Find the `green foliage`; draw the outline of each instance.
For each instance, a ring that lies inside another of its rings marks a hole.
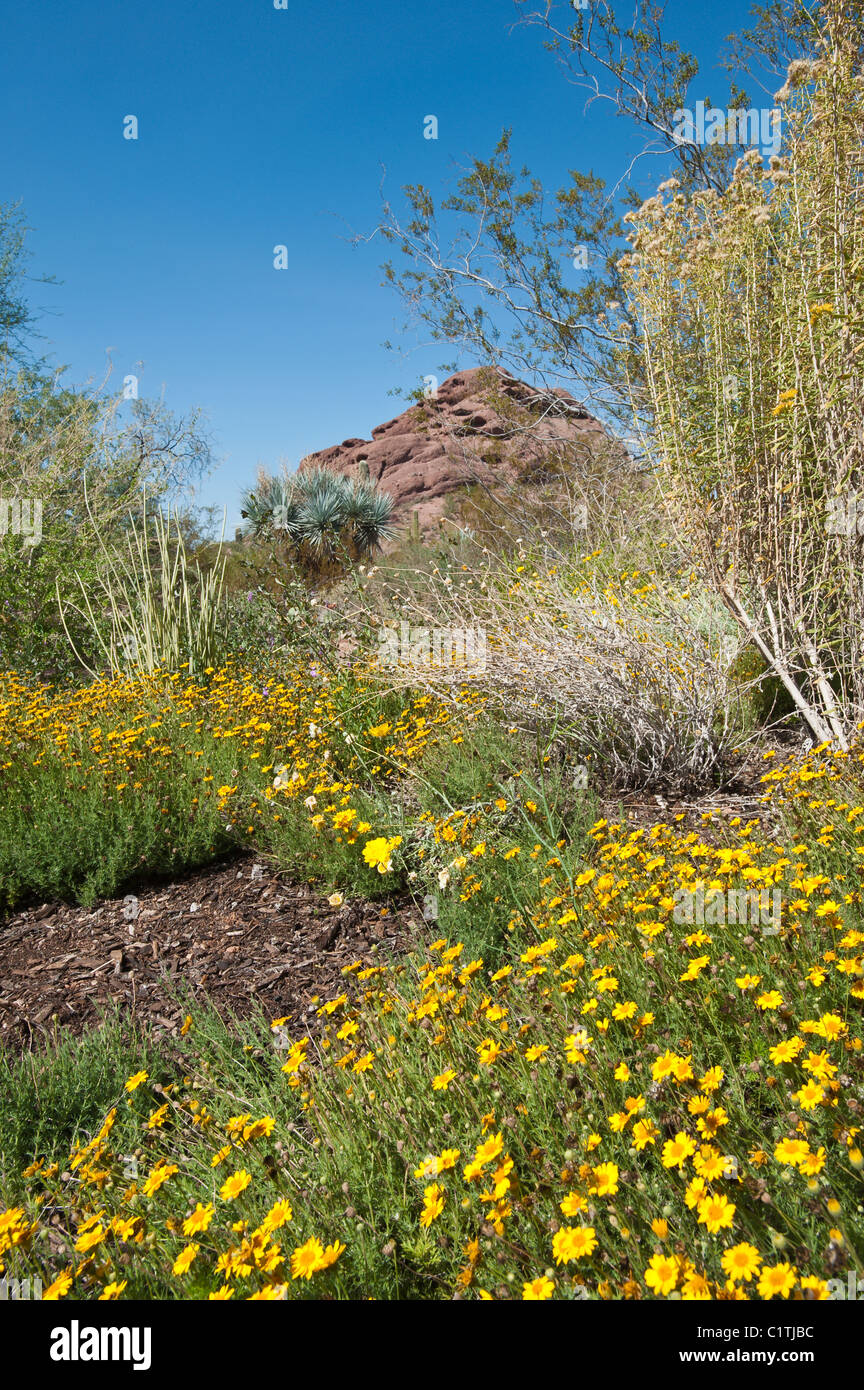
[[[746,693],[745,698],[751,707],[754,726],[764,728],[787,720],[795,715],[795,706],[787,690],[756,648],[752,646],[743,649],[736,658],[730,671],[730,682]]]
[[[0,1169],[6,1194],[18,1196],[21,1190],[21,1171],[35,1151],[65,1161],[74,1142],[86,1142],[101,1124],[107,1109],[114,1103],[129,1073],[129,1058],[133,1050],[151,1070],[158,1067],[157,1055],[141,1032],[121,1023],[116,1015],[109,1013],[101,1024],[79,1039],[55,1037],[46,1051],[5,1058],[0,1071]]]
[[[88,624],[91,641],[111,675],[139,670],[151,675],[160,670],[175,671],[184,665],[193,676],[215,665],[229,653],[220,644],[220,607],[226,561],[219,544],[206,572],[189,561],[183,536],[169,509],[148,514],[144,492],[140,533],[132,517],[124,553],[110,552],[98,532],[98,523],[87,506],[101,545],[104,567],[96,585],[97,599],[95,608],[92,592],[80,574],[76,574],[82,606],[68,605],[80,621]],[[57,596],[65,632],[82,665],[86,666],[69,631],[58,582]]]
[[[863,347],[861,310],[864,249],[859,203],[861,127],[864,121],[860,61],[864,21],[828,4],[819,18],[818,62],[797,64],[777,99],[783,114],[783,150],[764,167],[759,150],[750,150],[738,163],[728,187],[687,196],[670,180],[632,216],[632,252],[619,263],[637,320],[648,399],[634,389],[634,409],[643,404],[645,449],[667,479],[671,522],[690,545],[709,581],[786,690],[816,740],[834,739],[842,746],[864,707],[860,638],[864,609],[860,536],[832,523],[832,507],[854,505],[864,483],[864,427],[858,365]]]
[[[0,666],[32,679],[68,682],[81,674],[81,666],[63,630],[58,606],[91,589],[104,575],[105,551],[125,542],[130,505],[144,486],[154,506],[198,477],[211,463],[210,445],[198,411],[178,419],[161,400],[125,400],[107,390],[106,382],[92,389],[66,385],[61,371],[52,372],[32,352],[35,316],[26,300],[26,227],[17,206],[0,205],[0,505]],[[86,616],[70,612],[67,622],[75,648],[90,667],[99,653]]]
[[[30,256],[26,246],[27,227],[19,203],[0,203],[0,377],[5,378],[17,368],[33,370],[34,364],[32,341],[35,335],[36,315],[27,301],[22,288],[23,280],[35,278],[27,275],[26,266]],[[54,283],[52,277],[36,277],[38,283]]]
[[[81,736],[71,743],[78,766],[65,765],[49,751],[36,769],[19,762],[4,770],[4,795],[0,809],[0,904],[11,905],[25,898],[73,899],[89,905],[137,878],[171,874],[211,862],[236,848],[237,836],[228,830],[214,800],[201,800],[201,768],[192,769],[179,752],[143,769],[142,794],[122,797],[106,784],[98,756]],[[233,767],[232,748],[222,740],[205,740],[206,764],[217,785],[227,782]],[[176,718],[164,728],[165,737],[180,737]],[[152,714],[158,720],[162,711],[154,704]]]
[[[391,535],[392,499],[365,479],[352,480],[321,467],[287,477],[260,476],[257,488],[243,493],[241,513],[246,520],[246,533],[258,537],[266,536],[276,544],[284,543],[300,566],[314,574],[337,571],[347,564],[370,555]]]
[[[100,659],[100,645],[86,612],[71,608],[84,592],[103,589],[112,569],[107,557],[128,546],[129,516],[143,487],[154,507],[206,463],[206,445],[195,416],[179,421],[162,407],[136,401],[128,419],[120,399],[64,387],[58,378],[24,372],[0,382],[0,498],[39,520],[39,532],[10,527],[0,537],[0,666],[40,680],[67,681]],[[67,628],[81,661],[74,655],[61,620],[57,597],[67,613]]]

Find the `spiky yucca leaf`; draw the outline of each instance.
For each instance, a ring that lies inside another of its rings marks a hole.
[[[298,555],[303,554],[315,563],[329,562],[339,558],[351,560],[370,554],[391,535],[392,499],[366,480],[353,481],[326,468],[318,467],[292,476],[262,479],[256,489],[247,491],[242,497],[242,514],[246,521],[246,534],[281,536]]]

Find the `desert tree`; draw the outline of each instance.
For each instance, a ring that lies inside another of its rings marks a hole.
[[[178,416],[160,399],[127,401],[110,384],[110,370],[95,384],[69,385],[63,368],[53,368],[33,350],[37,317],[28,300],[29,273],[25,223],[19,206],[0,207],[0,523],[0,663],[45,680],[69,674],[70,649],[63,631],[56,594],[67,600],[82,578],[86,585],[95,580],[103,564],[106,547],[125,546],[131,516],[140,511],[142,490],[146,489],[151,508],[190,489],[212,462],[212,445],[199,412]],[[86,646],[86,632],[77,633]]]

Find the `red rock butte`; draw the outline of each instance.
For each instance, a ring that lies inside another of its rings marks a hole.
[[[580,454],[610,440],[603,426],[564,390],[541,391],[496,368],[469,368],[446,379],[435,392],[373,430],[371,440],[352,438],[304,457],[299,466],[302,471],[322,466],[353,478],[368,477],[394,498],[396,522],[407,522],[415,512],[421,529],[427,529],[445,514],[448,494],[480,482],[490,486],[513,483],[520,476],[540,475],[550,462],[577,467]]]

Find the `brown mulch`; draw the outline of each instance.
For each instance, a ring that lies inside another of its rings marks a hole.
[[[68,904],[47,904],[19,912],[0,925],[0,1046],[19,1053],[54,1035],[81,1034],[113,1003],[159,1033],[176,1034],[186,1012],[176,996],[177,985],[184,985],[225,1013],[248,1014],[259,1008],[269,1017],[316,1018],[315,996],[328,1000],[346,988],[342,968],[359,960],[370,966],[409,950],[418,940],[419,915],[409,899],[386,905],[353,898],[334,908],[320,890],[282,880],[272,868],[249,859],[237,859],[192,873],[170,884],[141,889],[136,896],[102,901],[92,910]]]
[[[313,999],[328,1000],[346,989],[342,968],[359,960],[366,966],[406,953],[421,942],[422,925],[418,908],[406,897],[384,904],[355,899],[331,907],[325,891],[283,880],[272,867],[246,857],[212,865],[171,882],[139,889],[136,895],[102,901],[93,910],[67,904],[42,904],[0,921],[0,1051],[22,1052],[49,1037],[84,1033],[112,1003],[158,1033],[176,1034],[186,1012],[176,993],[180,985],[209,1000],[221,1014],[248,1014],[259,1009],[271,1018],[284,1016],[313,1029],[317,1015]],[[679,831],[694,830],[707,840],[725,841],[729,819],[759,819],[767,831],[776,813],[761,800],[762,787],[754,777],[749,793],[668,801],[646,793],[626,794],[601,806],[608,820],[623,818],[635,829],[680,816]],[[707,810],[716,814],[713,822],[702,821]]]
[[[659,823],[674,824],[681,835],[693,831],[709,843],[725,841],[730,821],[737,818],[744,822],[757,820],[766,832],[776,833],[777,809],[763,801],[761,796],[720,793],[691,799],[669,800],[659,796],[641,793],[622,794],[618,801],[610,801],[602,803],[602,814],[611,821],[619,821],[622,808],[625,819],[634,828],[647,829]],[[711,813],[711,820],[704,820],[706,813]]]

